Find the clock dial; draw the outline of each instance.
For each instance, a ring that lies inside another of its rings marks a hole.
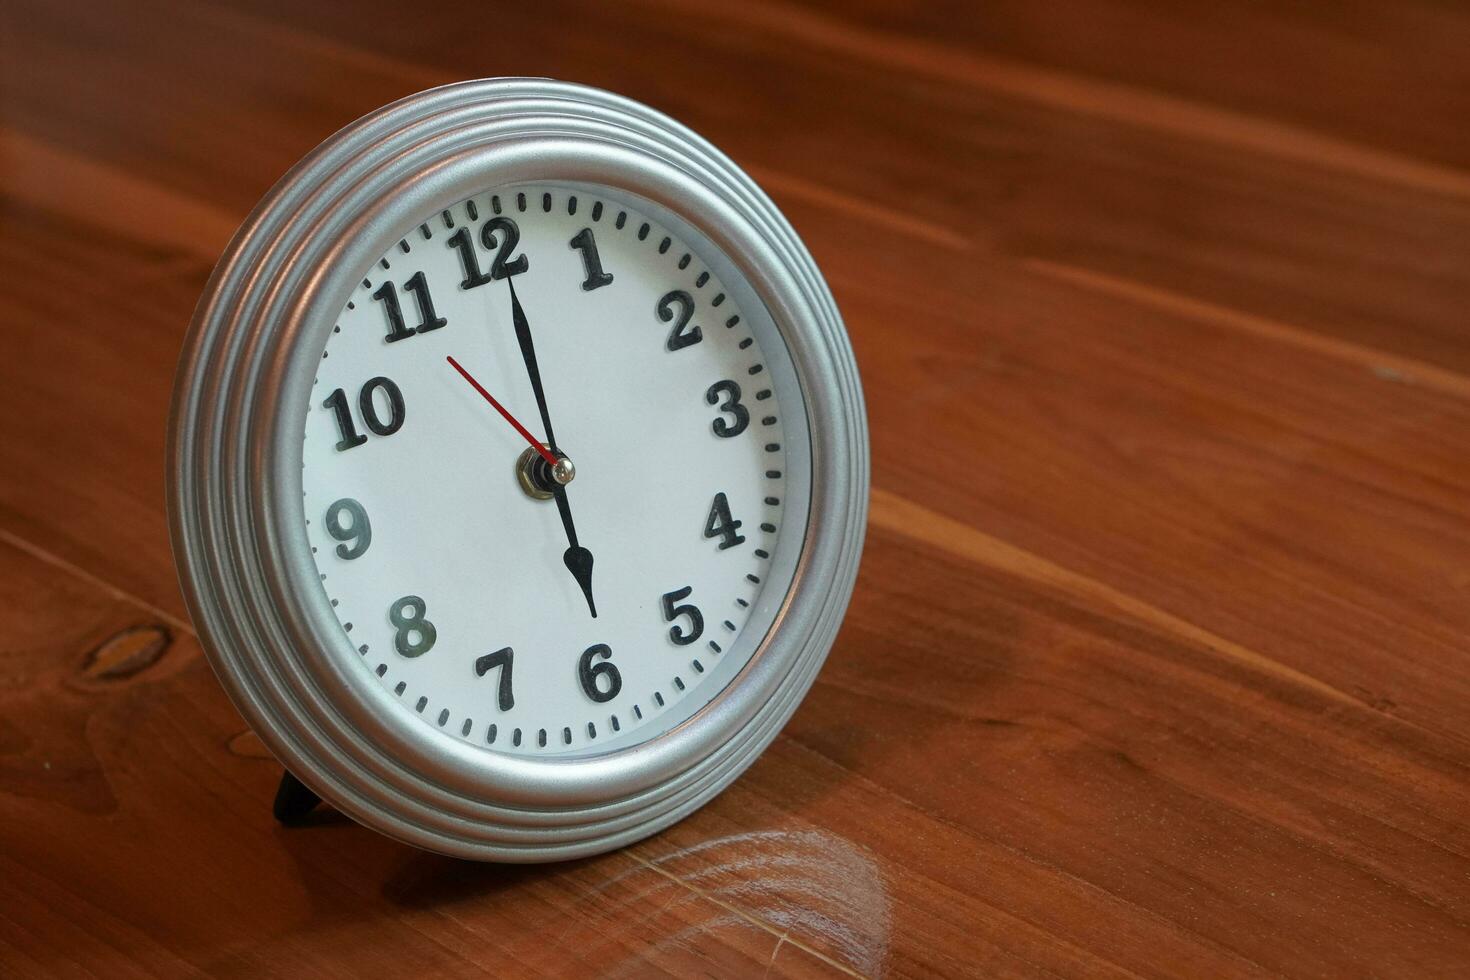
[[[798,548],[806,502],[787,500],[788,488],[805,493],[805,416],[787,351],[749,284],[703,235],[652,205],[602,186],[524,184],[479,195],[403,229],[401,240],[365,273],[324,346],[306,419],[303,446],[306,529],[323,588],[367,671],[425,724],[490,751],[534,755],[599,753],[651,738],[688,719],[737,675],[788,587],[794,562],[773,561],[780,548]]]

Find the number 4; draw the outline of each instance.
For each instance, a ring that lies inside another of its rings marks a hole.
[[[719,550],[724,550],[744,542],[746,538],[736,532],[742,525],[741,521],[732,518],[725,492],[720,492],[715,495],[705,526],[704,533],[705,538],[720,538]]]

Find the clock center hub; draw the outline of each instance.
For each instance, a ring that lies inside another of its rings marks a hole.
[[[557,463],[553,466],[533,448],[528,447],[518,458],[515,465],[517,479],[523,491],[533,499],[542,500],[553,499],[556,489],[570,484],[576,476],[576,468],[571,459],[564,453],[556,451]]]

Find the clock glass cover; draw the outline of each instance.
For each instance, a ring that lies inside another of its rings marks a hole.
[[[707,703],[737,674],[760,638],[746,636],[789,587],[795,563],[772,560],[800,549],[808,482],[805,408],[786,347],[748,282],[710,241],[672,214],[606,185],[523,183],[498,187],[412,221],[351,293],[322,352],[304,427],[302,452],[307,534],[321,583],[363,666],[421,723],[492,752],[545,756],[601,753],[665,734]]]

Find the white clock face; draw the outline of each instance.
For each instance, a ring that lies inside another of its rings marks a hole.
[[[660,209],[607,187],[529,184],[500,187],[410,225],[354,291],[323,351],[305,425],[303,446],[306,529],[323,588],[362,665],[394,698],[395,706],[445,734],[497,753],[592,755],[655,737],[686,720],[733,679],[753,651],[789,586],[806,514],[808,456],[804,403],[779,333],[747,282],[704,236]]]

